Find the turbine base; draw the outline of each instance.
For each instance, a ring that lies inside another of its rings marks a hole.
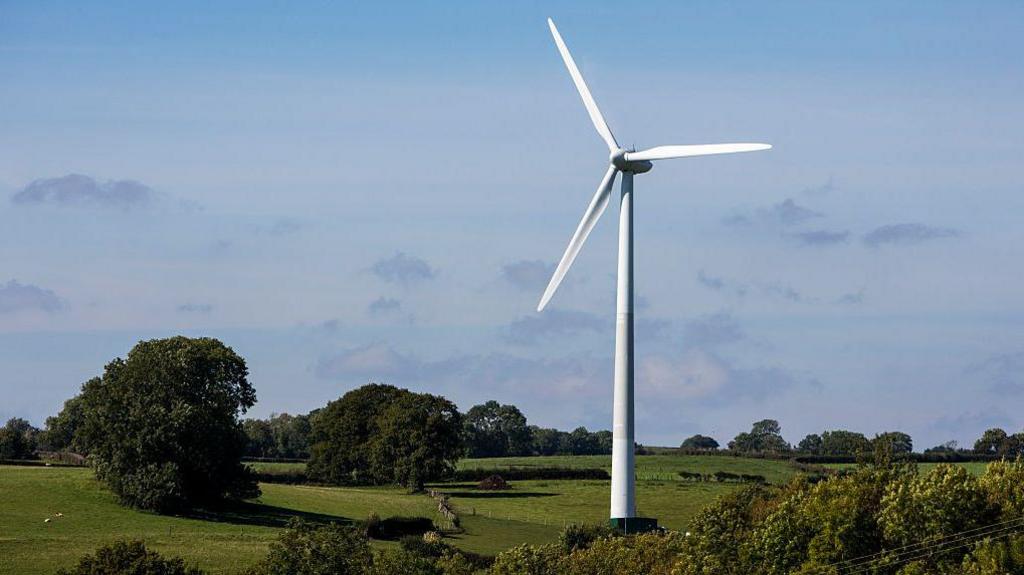
[[[630,517],[626,518],[610,518],[609,523],[610,527],[625,534],[632,534],[656,531],[661,529],[657,523],[657,519],[653,518],[637,517]]]

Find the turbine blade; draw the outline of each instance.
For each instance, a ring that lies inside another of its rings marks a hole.
[[[731,143],[727,144],[679,145],[660,146],[636,152],[627,152],[624,160],[631,161],[656,160],[697,156],[766,150],[773,147],[769,144],[753,143]]]
[[[557,47],[598,133],[606,143],[610,151],[615,151],[619,147],[588,88],[567,47],[557,29],[552,19],[548,18],[549,27]]]
[[[588,236],[607,206],[617,172],[615,166],[609,166],[608,170],[605,175],[565,251],[537,307],[537,312],[542,311],[556,291],[579,252]]]

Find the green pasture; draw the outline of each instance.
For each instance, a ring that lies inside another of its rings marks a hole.
[[[123,508],[95,479],[88,468],[0,466],[0,573],[50,573],[102,545],[120,538],[139,538],[160,552],[181,556],[214,573],[236,572],[261,558],[271,540],[291,516],[298,515],[314,521],[345,521],[365,519],[371,512],[382,516],[423,516],[437,519],[435,501],[425,494],[410,494],[399,488],[343,488],[300,485],[262,484],[263,495],[258,499],[224,509],[193,513],[189,516],[165,516]],[[472,483],[445,483],[432,486],[451,495],[466,532],[451,538],[450,543],[467,550],[491,555],[521,543],[551,542],[567,522],[602,522],[607,519],[608,481],[515,481],[511,490],[499,492],[478,491]],[[719,496],[739,487],[735,484],[680,482],[678,470],[706,473],[718,471],[764,475],[771,482],[782,482],[796,473],[786,462],[728,457],[654,455],[637,457],[639,512],[658,518],[664,526],[684,530],[695,513]],[[465,460],[459,465],[466,468],[549,467],[610,467],[609,456],[587,456]],[[301,463],[252,463],[253,468],[269,472],[303,468]]]

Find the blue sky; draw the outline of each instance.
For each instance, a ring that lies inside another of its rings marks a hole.
[[[637,146],[762,140],[776,145],[771,152],[667,162],[637,179],[638,440],[669,445],[700,431],[725,441],[761,417],[778,418],[791,442],[823,429],[906,430],[922,448],[952,439],[968,444],[987,427],[1024,428],[1024,296],[1021,291],[1024,136],[1024,7],[1016,3],[651,3],[625,9],[621,3],[261,3],[0,3],[0,418],[23,415],[38,423],[136,341],[180,333],[218,336],[248,359],[260,400],[252,414],[308,411],[371,379],[446,395],[465,408],[491,398],[520,405],[533,424],[607,429],[610,420],[615,218],[601,221],[547,313],[533,312],[548,276],[599,181],[607,160],[547,32],[545,17],[554,17],[620,142]]]

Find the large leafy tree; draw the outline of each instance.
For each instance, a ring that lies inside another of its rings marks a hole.
[[[683,441],[680,448],[686,450],[716,450],[719,446],[718,442],[712,437],[699,434],[696,434]]]
[[[531,452],[532,436],[526,418],[518,408],[512,405],[504,405],[492,400],[483,404],[474,406],[466,413],[464,419],[466,448],[469,457],[493,457],[527,455]]]
[[[751,431],[738,434],[729,444],[729,448],[743,452],[784,452],[790,450],[790,446],[781,435],[781,427],[777,420],[766,419],[753,423]]]
[[[999,428],[993,428],[985,431],[982,437],[977,440],[974,445],[974,451],[979,454],[996,455],[1004,457],[1014,457],[1024,454],[1024,433],[1019,433],[1011,435]]]
[[[871,443],[876,447],[880,446],[889,450],[893,454],[910,454],[913,450],[913,444],[911,436],[907,433],[896,431],[884,432],[875,436]]]
[[[126,505],[165,512],[227,497],[250,497],[259,493],[255,483],[240,461],[246,442],[238,416],[255,403],[255,391],[248,381],[245,361],[217,339],[177,337],[139,342],[124,359],[115,359],[106,366],[103,376],[85,383],[80,394],[82,417],[73,440],[88,448],[99,479],[108,485]]]
[[[402,484],[414,489],[420,489],[425,481],[441,478],[450,473],[463,450],[462,436],[463,424],[462,417],[454,404],[440,396],[415,393],[388,385],[370,384],[347,393],[339,399],[330,403],[311,418],[313,442],[308,470],[310,477],[320,481],[337,484],[358,483],[387,484]]]
[[[34,451],[36,447],[36,440],[39,430],[35,428],[25,420],[20,418],[11,418],[0,430],[0,459],[26,459],[34,456]]]
[[[820,454],[822,449],[822,439],[820,435],[816,434],[808,434],[798,444],[796,450],[802,453],[813,454]]]
[[[825,455],[838,456],[855,456],[870,452],[872,448],[871,442],[861,433],[844,430],[836,430],[832,431],[824,431],[821,435],[821,453]]]

